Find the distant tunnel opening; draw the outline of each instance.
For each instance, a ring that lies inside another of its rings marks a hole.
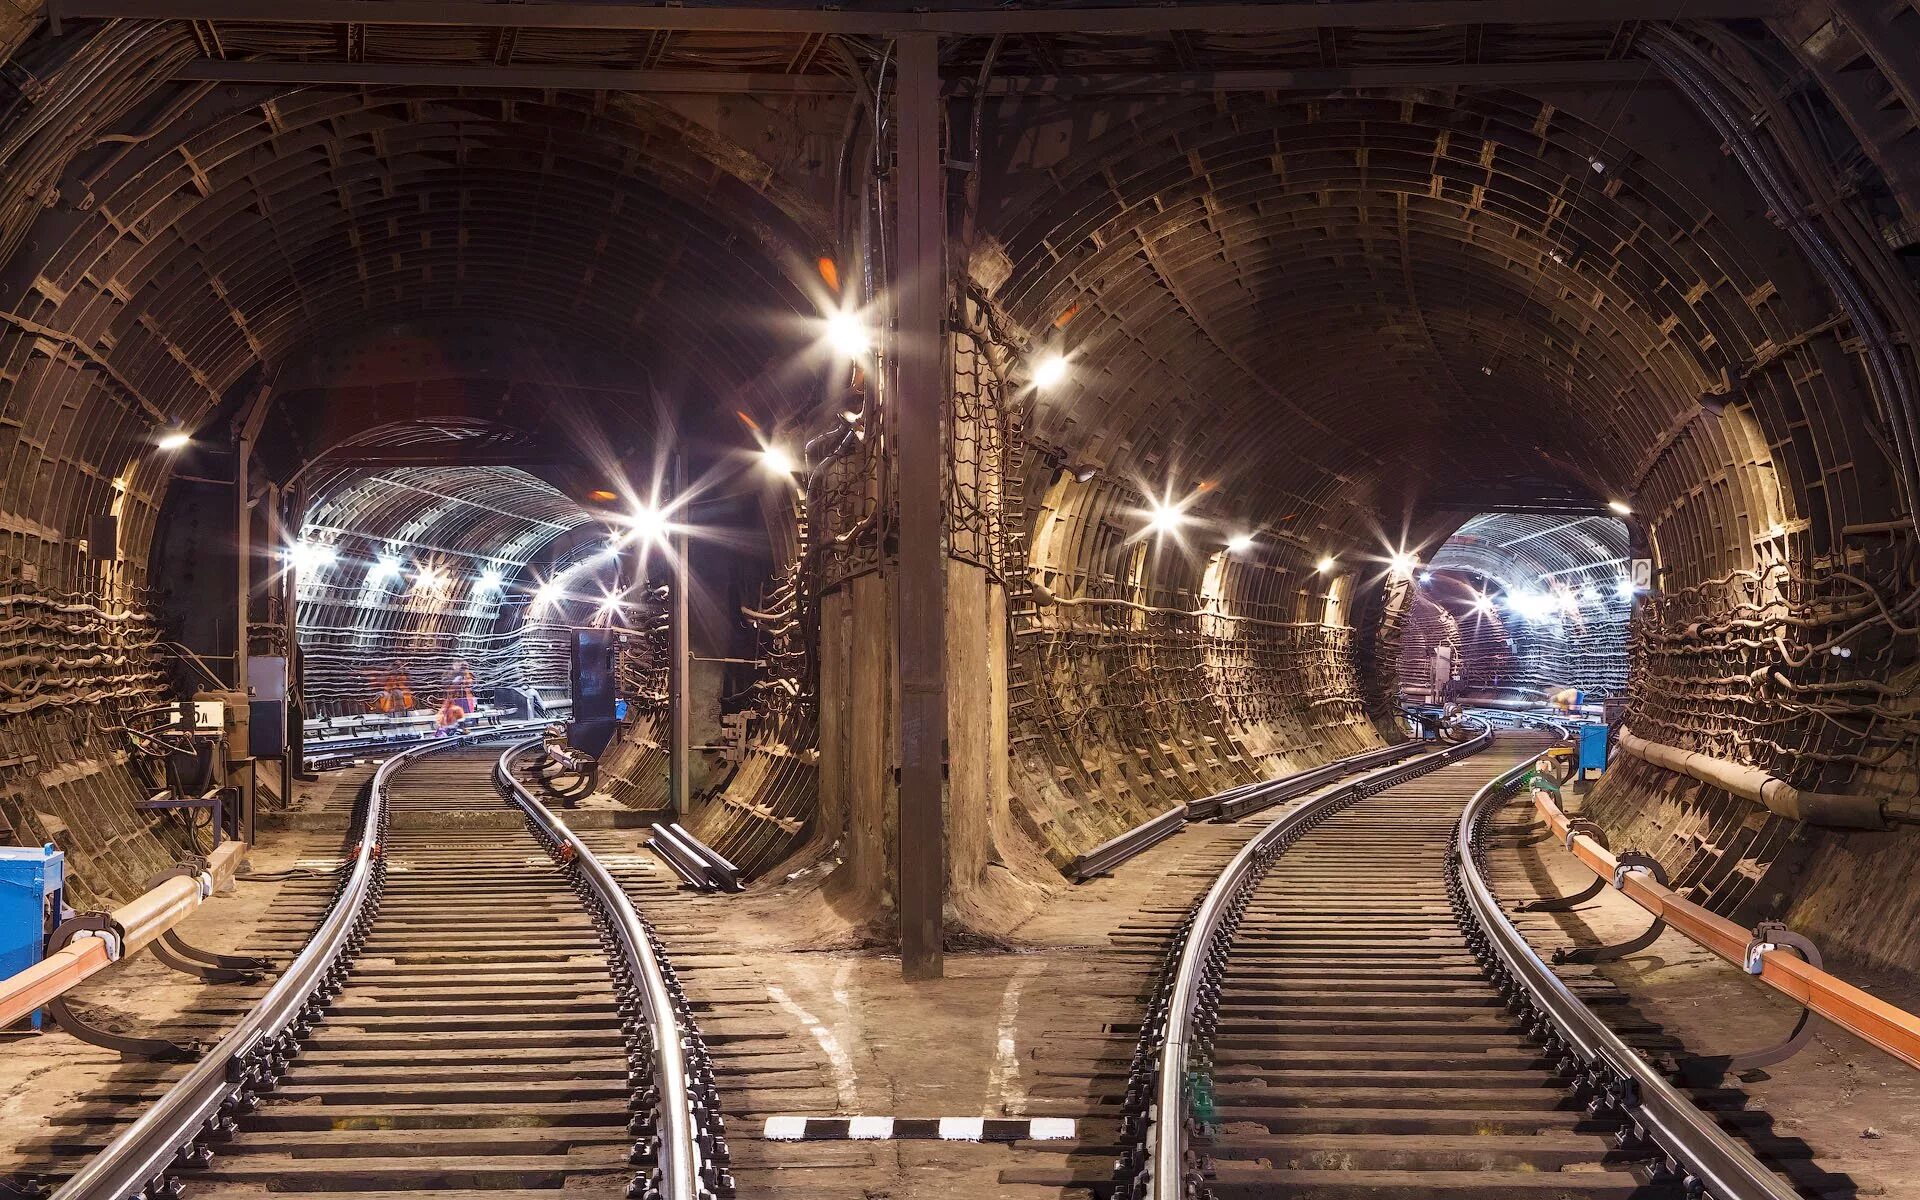
[[[1441,546],[1418,578],[1400,648],[1399,678],[1403,695],[1413,700],[1540,704],[1571,687],[1592,703],[1625,697],[1628,679],[1628,628],[1633,606],[1629,533],[1624,523],[1611,517],[1495,512],[1472,517]]]

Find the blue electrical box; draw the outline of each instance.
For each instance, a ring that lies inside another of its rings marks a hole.
[[[42,960],[48,937],[61,922],[63,910],[64,854],[50,843],[40,847],[0,847],[0,978],[8,977]],[[37,1011],[32,1018],[33,1027],[39,1029],[40,1015]]]
[[[1598,777],[1604,770],[1607,764],[1609,736],[1609,727],[1604,724],[1582,724],[1579,728],[1579,740],[1578,777],[1583,780]]]

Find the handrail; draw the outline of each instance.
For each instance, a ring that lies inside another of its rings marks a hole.
[[[1526,761],[1483,785],[1464,809],[1458,825],[1448,881],[1455,911],[1469,931],[1468,943],[1515,1010],[1519,1027],[1538,1030],[1545,1021],[1545,1056],[1575,1086],[1595,1116],[1615,1116],[1630,1123],[1622,1133],[1623,1149],[1650,1151],[1658,1174],[1674,1162],[1685,1174],[1688,1194],[1715,1200],[1795,1200],[1800,1194],[1733,1139],[1603,1023],[1539,957],[1501,908],[1484,877],[1479,857],[1479,831],[1495,809],[1508,800],[1535,764]]]
[[[1116,1188],[1116,1195],[1143,1195],[1154,1200],[1188,1200],[1188,1075],[1194,1054],[1211,1036],[1212,1011],[1218,1000],[1217,981],[1239,920],[1257,883],[1295,838],[1340,808],[1487,748],[1493,732],[1483,722],[1478,733],[1465,741],[1355,778],[1280,815],[1244,846],[1193,909],[1169,958],[1174,963],[1146,1020],[1135,1059],[1135,1075],[1149,1066],[1154,1077],[1149,1095],[1134,1082],[1129,1087],[1130,1114],[1122,1128],[1137,1135],[1137,1144],[1122,1155],[1121,1170],[1136,1166],[1143,1189]]]
[[[1572,821],[1545,788],[1533,788],[1534,807],[1559,843],[1592,872],[1656,918],[1815,1013],[1912,1066],[1920,1067],[1920,1017],[1879,999],[1809,963],[1791,951],[1765,948],[1765,942],[1735,923],[1696,904],[1658,882],[1649,871],[1631,866],[1622,871],[1614,854],[1590,836],[1573,830]]]
[[[116,962],[121,961],[162,936],[194,912],[232,879],[248,848],[246,843],[228,840],[207,856],[207,870],[170,876],[108,915],[116,937],[80,936],[29,967],[0,980],[0,1027],[11,1025]]]
[[[392,776],[406,763],[433,751],[514,731],[493,728],[409,748],[382,763],[369,786],[359,841],[337,878],[335,898],[304,947],[252,1009],[174,1085],[62,1185],[52,1200],[167,1200],[179,1192],[169,1177],[182,1168],[208,1165],[213,1157],[212,1144],[233,1136],[239,1117],[257,1106],[260,1092],[271,1090],[339,992],[380,902],[385,868],[380,846],[387,822],[386,792]]]
[[[541,745],[539,737],[507,747],[496,764],[495,776],[505,795],[523,810],[536,833],[560,859],[578,870],[584,889],[605,916],[605,923],[620,944],[625,969],[615,977],[624,1008],[636,1001],[645,1018],[645,1036],[636,1040],[651,1048],[651,1081],[636,1085],[636,1092],[651,1097],[651,1141],[656,1154],[655,1174],[645,1187],[629,1192],[667,1200],[702,1200],[731,1189],[724,1169],[727,1153],[710,1063],[673,970],[660,955],[653,933],[622,887],[583,841],[512,774],[518,756]]]

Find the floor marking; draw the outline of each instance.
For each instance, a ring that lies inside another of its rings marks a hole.
[[[1020,1078],[1021,1070],[1016,1038],[1016,1025],[1021,997],[1026,982],[1042,970],[1043,964],[1034,958],[1020,963],[1009,979],[1004,991],[999,1016],[995,1059],[989,1075],[986,1100],[983,1115],[989,1117],[996,1116],[996,1104],[999,1113],[1016,1116],[1024,1112],[1026,1099],[1023,1088],[1018,1094],[1009,1096],[1008,1091]]]
[[[778,985],[768,983],[766,990],[775,1003],[809,1029],[831,1066],[836,1097],[840,1108],[849,1110],[858,1107],[856,1077],[851,1058],[836,1036]]]
[[[961,1117],[931,1118],[774,1116],[766,1119],[762,1136],[769,1141],[834,1140],[931,1140],[1006,1143],[1027,1140],[1053,1141],[1075,1138],[1077,1123],[1073,1118],[999,1118]]]

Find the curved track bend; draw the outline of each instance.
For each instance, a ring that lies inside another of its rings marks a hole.
[[[512,752],[496,736],[422,748],[390,761],[371,786],[333,907],[297,960],[233,1035],[57,1192],[57,1200],[309,1198],[332,1196],[537,1200],[568,1193],[701,1200],[731,1194],[710,1067],[672,972],[623,888],[564,825],[512,779]]]
[[[1593,1016],[1590,1006],[1619,996],[1582,993],[1553,977],[1500,912],[1479,872],[1481,826],[1552,738],[1534,733],[1503,733],[1486,752],[1357,799],[1306,802],[1276,820],[1229,866],[1176,938],[1133,1065],[1115,1195],[1155,1200],[1462,1198],[1481,1200],[1635,1200],[1707,1196],[1725,1200],[1784,1200],[1798,1193],[1662,1081]]]

